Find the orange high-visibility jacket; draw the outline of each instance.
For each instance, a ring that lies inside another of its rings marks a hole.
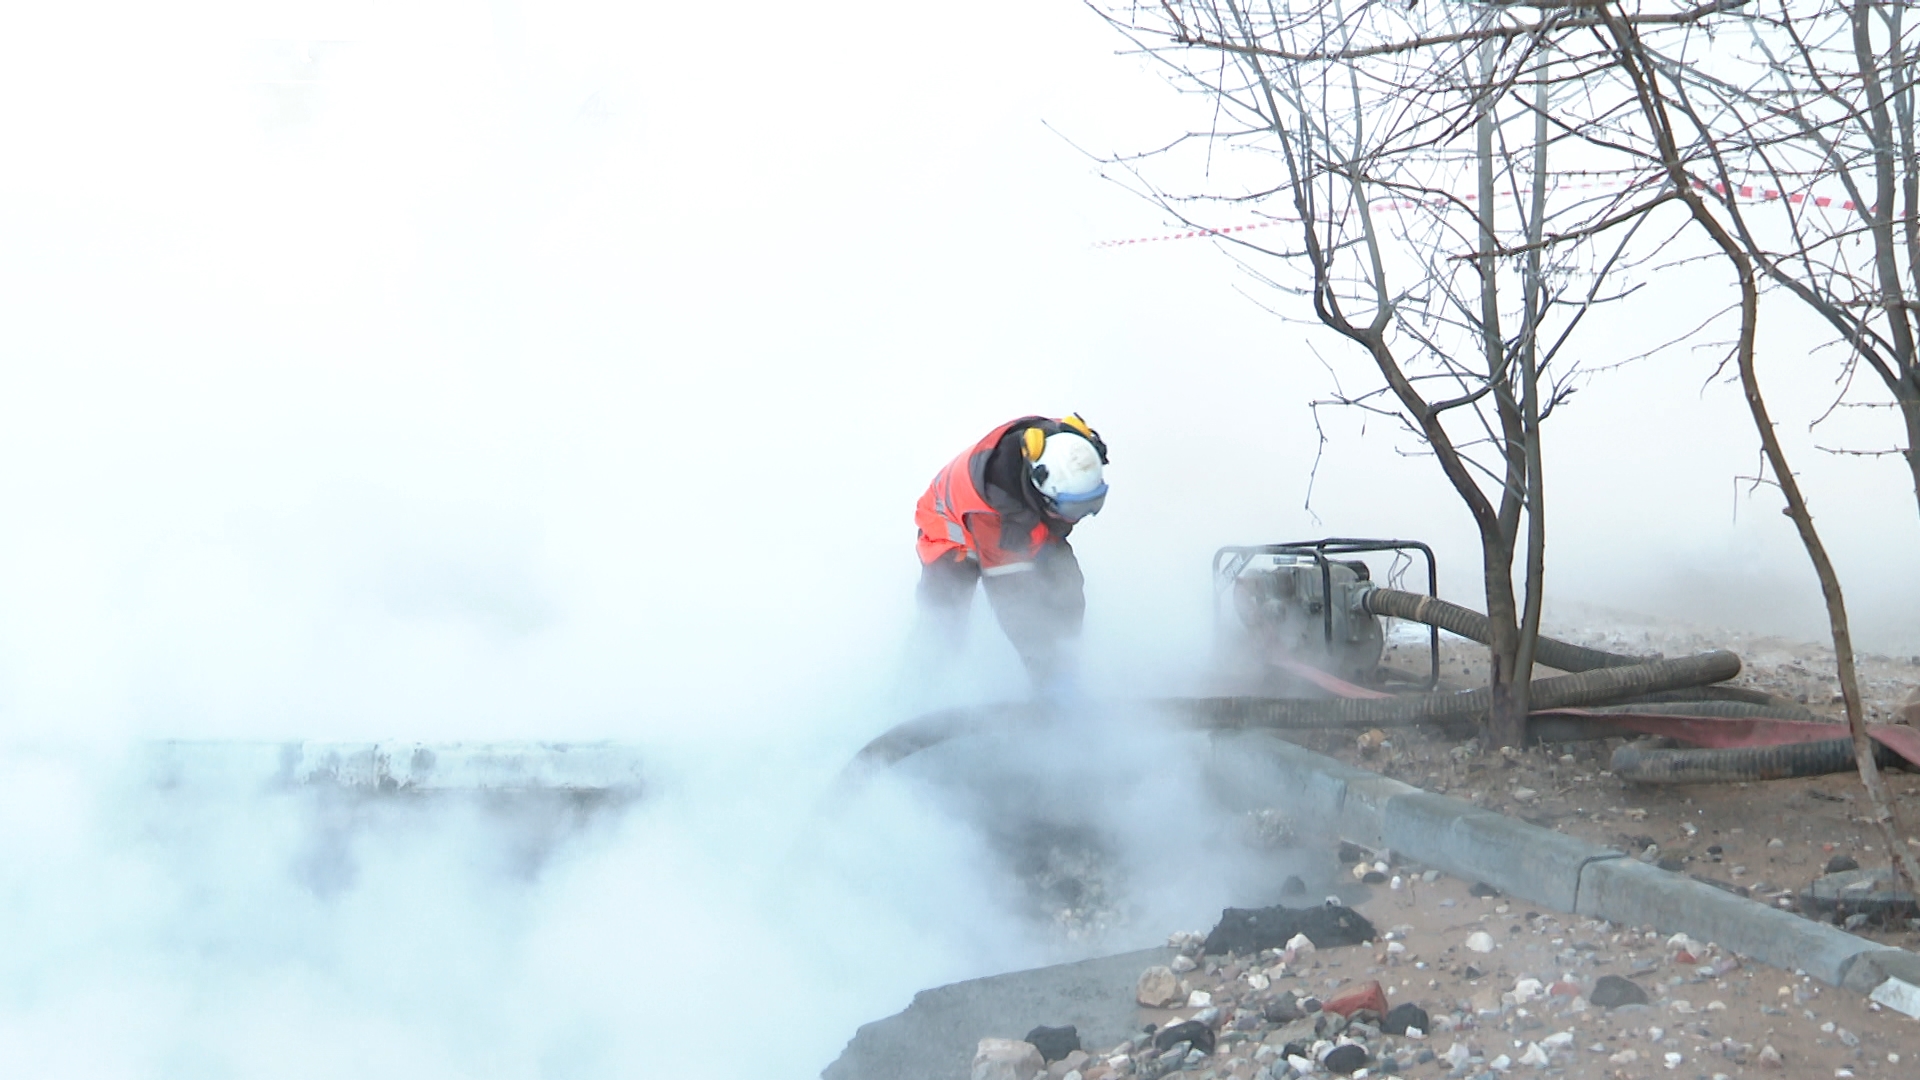
[[[1009,527],[1007,510],[1024,519],[1015,507],[996,507],[985,497],[988,460],[1004,436],[1016,428],[1037,427],[1049,435],[1070,429],[1058,421],[1038,416],[1025,416],[1000,425],[941,470],[917,504],[915,519],[919,529],[917,551],[923,566],[945,558],[975,558],[985,574],[1027,569],[1043,545],[1053,539],[1065,539],[1072,525],[1034,513],[1037,521],[1029,527],[1022,523]]]

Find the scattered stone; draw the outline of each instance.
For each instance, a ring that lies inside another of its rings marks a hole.
[[[1264,1018],[1270,1023],[1285,1024],[1300,1019],[1306,1015],[1306,1011],[1301,1006],[1295,993],[1289,989],[1264,1005],[1261,1011]]]
[[[1854,870],[1858,870],[1860,866],[1857,860],[1847,855],[1835,855],[1826,863],[1825,873],[1831,874]]]
[[[1361,1046],[1354,1044],[1348,1044],[1332,1048],[1322,1060],[1322,1064],[1331,1072],[1341,1075],[1348,1075],[1365,1066],[1368,1059],[1367,1051]]]
[[[1608,1058],[1611,1063],[1619,1065],[1628,1065],[1636,1063],[1639,1058],[1639,1053],[1631,1048],[1617,1052]]]
[[[1758,1065],[1765,1068],[1778,1069],[1783,1068],[1783,1057],[1772,1045],[1766,1045],[1761,1050],[1756,1059]]]
[[[971,1080],[1032,1080],[1035,1074],[1045,1071],[1045,1063],[1038,1049],[1028,1042],[1001,1038],[986,1038],[979,1041],[972,1065]]]
[[[1081,1074],[1093,1059],[1083,1050],[1076,1049],[1068,1053],[1065,1057],[1050,1064],[1047,1069],[1049,1080],[1061,1080],[1070,1075]]]
[[[1050,1063],[1066,1058],[1071,1053],[1081,1050],[1081,1043],[1075,1026],[1050,1027],[1042,1025],[1034,1028],[1025,1035],[1025,1042],[1037,1048],[1045,1062]]]
[[[1386,995],[1380,983],[1372,980],[1346,988],[1328,999],[1322,1005],[1323,1011],[1345,1017],[1349,1017],[1362,1010],[1370,1010],[1377,1016],[1383,1016],[1389,1012]]]
[[[1182,999],[1178,978],[1169,966],[1160,965],[1149,968],[1141,975],[1136,987],[1136,1001],[1141,1005],[1154,1008],[1163,1008],[1175,1005]]]
[[[1626,1005],[1645,1005],[1650,1000],[1645,990],[1637,984],[1621,976],[1608,974],[1601,976],[1597,981],[1589,997],[1591,1004],[1610,1009]]]
[[[1174,957],[1169,966],[1175,974],[1184,974],[1195,970],[1198,965],[1195,960],[1186,955],[1182,954]]]
[[[1212,1005],[1211,992],[1193,989],[1188,996],[1186,1004],[1188,1008],[1205,1008]]]
[[[1153,1047],[1164,1052],[1177,1044],[1185,1043],[1210,1055],[1216,1046],[1215,1032],[1205,1023],[1190,1020],[1169,1025],[1158,1032],[1153,1038]]]
[[[1383,1032],[1394,1035],[1406,1035],[1412,1028],[1424,1033],[1431,1030],[1431,1018],[1427,1010],[1411,1002],[1403,1002],[1385,1013],[1381,1026]]]
[[[1465,948],[1477,953],[1491,953],[1495,947],[1495,942],[1491,935],[1485,931],[1476,931],[1468,936],[1465,942]]]
[[[1468,889],[1470,895],[1479,898],[1494,898],[1502,895],[1498,889],[1484,882],[1477,882]]]
[[[1538,1067],[1548,1064],[1550,1058],[1538,1042],[1529,1044],[1518,1060],[1519,1064]]]
[[[1339,846],[1337,860],[1344,865],[1348,865],[1360,862],[1367,857],[1367,852],[1362,848],[1349,842],[1342,841]]]
[[[1255,909],[1225,908],[1219,922],[1207,936],[1203,948],[1208,956],[1227,953],[1254,954],[1264,949],[1288,945],[1289,939],[1303,935],[1320,948],[1357,945],[1377,937],[1374,926],[1364,916],[1343,905],[1334,904],[1315,908],[1295,909],[1279,905]]]

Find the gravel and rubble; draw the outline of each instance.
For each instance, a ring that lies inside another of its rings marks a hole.
[[[1304,937],[1249,953],[1204,951],[1208,935],[1186,930],[1170,936],[1175,962],[1142,970],[1136,993],[1135,1035],[1117,1045],[1080,1048],[1048,1058],[1006,1049],[1006,1038],[983,1041],[974,1080],[1158,1080],[1282,1080],[1295,1076],[1517,1077],[1626,1078],[1672,1075],[1692,1078],[1908,1076],[1920,1060],[1920,1022],[1848,992],[1744,960],[1709,942],[1534,909],[1481,887],[1379,856],[1400,886],[1373,889],[1353,910],[1378,930],[1376,939],[1359,945],[1320,947]],[[999,1065],[1016,1052],[1031,1072],[1018,1076]]]

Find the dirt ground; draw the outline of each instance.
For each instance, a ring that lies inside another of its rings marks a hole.
[[[1864,789],[1854,774],[1752,783],[1659,786],[1626,784],[1607,771],[1611,754],[1625,739],[1544,745],[1510,756],[1488,753],[1437,728],[1390,731],[1386,745],[1365,754],[1349,734],[1310,734],[1302,744],[1403,781],[1630,853],[1680,861],[1682,872],[1715,881],[1784,908],[1840,854],[1869,869],[1889,863],[1870,814]],[[1554,636],[1609,651],[1670,657],[1724,647],[1741,655],[1745,669],[1732,683],[1800,702],[1825,719],[1844,725],[1830,647],[1677,625],[1620,630],[1616,616],[1607,630],[1563,625]],[[1864,654],[1858,664],[1871,722],[1890,718],[1920,686],[1920,659]],[[1485,652],[1474,643],[1442,636],[1442,688],[1455,690],[1483,684]],[[1920,850],[1920,774],[1890,771],[1885,776],[1907,841]],[[1920,945],[1920,929],[1903,921],[1855,928],[1858,934],[1910,949]],[[1386,663],[1402,670],[1425,672],[1426,643],[1390,643]]]
[[[1092,1049],[1073,1071],[1057,1062],[1049,1074],[1074,1080],[1175,1075],[1203,1080],[1260,1080],[1291,1075],[1287,1047],[1321,1059],[1340,1042],[1353,1040],[1366,1050],[1366,1074],[1488,1078],[1515,1074],[1579,1078],[1912,1076],[1920,1062],[1920,1021],[1805,977],[1734,957],[1714,944],[1547,911],[1410,864],[1370,868],[1385,875],[1350,895],[1381,934],[1373,944],[1251,956],[1200,956],[1180,970],[1181,1009],[1140,1008],[1137,1027],[1198,1019],[1218,1033],[1218,1046],[1180,1062],[1165,1060],[1151,1043]],[[1418,786],[1630,853],[1792,911],[1802,890],[1841,856],[1868,870],[1888,864],[1884,844],[1868,818],[1864,791],[1854,774],[1758,783],[1641,786],[1619,781],[1607,767],[1622,738],[1540,746],[1509,754],[1483,751],[1467,732],[1420,728],[1388,731],[1385,743],[1367,748],[1352,732],[1305,733],[1297,740],[1314,749]],[[1553,636],[1610,651],[1670,657],[1722,647],[1740,654],[1745,666],[1736,684],[1805,704],[1823,719],[1843,723],[1830,651],[1820,646],[1595,612],[1562,622]],[[1400,1036],[1313,1012],[1319,1003],[1372,980],[1381,984],[1390,1006],[1413,1004],[1431,1013],[1431,1031]],[[1866,656],[1859,662],[1871,721],[1892,720],[1920,686],[1920,657]],[[1485,651],[1471,642],[1443,637],[1442,690],[1483,686]],[[1888,772],[1907,842],[1920,849],[1920,773]],[[1425,637],[1402,630],[1392,636],[1386,663],[1406,673],[1427,672]],[[1920,921],[1900,917],[1851,929],[1888,945],[1920,949]],[[1592,996],[1604,976],[1621,976],[1645,994],[1646,1003],[1607,1008]],[[1280,999],[1306,1001],[1308,1017],[1289,1019]],[[1347,845],[1346,858],[1392,862],[1392,853],[1361,853]],[[1169,943],[1196,943],[1205,927],[1190,927]]]

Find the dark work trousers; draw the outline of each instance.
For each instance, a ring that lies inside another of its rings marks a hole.
[[[1068,663],[1066,643],[1079,635],[1084,615],[1084,578],[1072,549],[1064,540],[1043,544],[1030,567],[1004,572],[983,571],[972,558],[944,558],[925,565],[916,592],[925,633],[948,652],[957,651],[962,644],[976,582],[982,582],[998,623],[1018,653],[1036,687],[1062,673]]]

